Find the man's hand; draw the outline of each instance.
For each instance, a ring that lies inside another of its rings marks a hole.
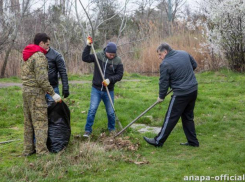
[[[158,103],[163,102],[164,99],[162,99],[159,97],[158,96],[157,101]]]
[[[64,90],[63,89],[62,94],[64,97],[65,98],[67,98],[69,95],[69,90]]]
[[[88,36],[87,39],[87,45],[90,46],[91,46],[91,45],[93,42],[93,40],[91,36]]]
[[[101,83],[106,87],[110,84],[110,80],[108,79],[106,79]]]
[[[52,97],[55,102],[58,103],[56,102],[61,102],[62,101],[60,95],[59,95],[55,93]]]

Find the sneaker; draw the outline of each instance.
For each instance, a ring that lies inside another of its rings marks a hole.
[[[110,132],[109,130],[109,136],[115,136],[117,134],[115,130],[111,130]]]
[[[88,138],[91,134],[90,132],[86,131],[85,132],[83,136],[84,137]]]

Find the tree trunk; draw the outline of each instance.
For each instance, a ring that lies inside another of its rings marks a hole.
[[[7,64],[8,58],[12,49],[12,48],[14,44],[14,42],[15,38],[11,43],[11,44],[9,48],[6,53],[3,65],[1,72],[1,73],[0,77],[3,78],[4,78],[4,76]]]
[[[27,0],[26,4],[23,4],[23,11],[22,13],[19,21],[17,21],[16,29],[14,31],[13,35],[11,39],[11,43],[6,53],[2,69],[1,68],[1,73],[0,78],[3,78],[4,76],[7,65],[8,59],[11,51],[14,45],[15,39],[16,41],[18,31],[20,26],[25,13],[29,4],[30,0]]]
[[[10,0],[11,5],[10,8],[13,13],[17,13],[20,12],[20,5],[19,0]],[[0,0],[1,1],[3,0]]]
[[[3,0],[0,0],[0,17],[4,16],[3,15]]]

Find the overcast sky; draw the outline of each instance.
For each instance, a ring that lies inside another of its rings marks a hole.
[[[186,4],[189,4],[189,7],[193,10],[197,10],[199,7],[199,2],[202,0],[186,0]],[[127,9],[136,9],[138,8],[134,5],[136,4],[129,4],[129,5]],[[125,0],[117,0],[120,2],[118,3],[125,4]],[[82,4],[83,2],[86,6],[88,1],[86,0],[82,0]],[[79,5],[80,7],[80,3],[78,3]]]
[[[58,0],[35,0],[35,3],[32,4],[32,8],[35,9],[43,6],[44,2],[49,3],[55,4],[53,3]],[[200,0],[186,0],[186,4],[189,4],[189,6],[193,11],[198,10],[199,4],[198,2],[202,1]],[[128,11],[132,11],[137,9],[137,6],[134,4],[130,3],[129,5],[128,3],[127,9]],[[78,3],[78,8],[80,12],[83,12],[82,7],[80,4],[79,0],[76,0]],[[88,0],[81,0],[81,1],[86,8],[88,1]],[[125,4],[125,1],[127,0],[118,0],[121,5]],[[184,4],[183,9],[185,6]],[[46,9],[48,6],[45,8]],[[129,0],[131,1],[133,0]],[[152,7],[154,7],[153,5]],[[74,2],[75,0],[73,1]]]

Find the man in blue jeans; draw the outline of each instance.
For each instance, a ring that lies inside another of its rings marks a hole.
[[[93,41],[91,37],[88,37],[87,41],[87,45],[84,50],[82,56],[82,61],[90,63],[94,63],[94,70],[91,95],[90,106],[88,113],[85,129],[84,137],[89,137],[92,132],[92,128],[94,121],[95,115],[101,100],[104,102],[107,114],[108,122],[108,128],[109,132],[114,131],[115,129],[115,114],[110,102],[109,98],[107,94],[106,87],[108,87],[110,95],[114,104],[114,86],[116,82],[121,80],[123,76],[123,65],[121,61],[121,58],[116,55],[117,48],[116,44],[112,42],[109,42],[104,50],[100,52],[96,53],[98,60],[104,76],[105,80],[103,80],[98,67],[95,56],[94,54],[90,54],[91,49],[91,45]]]

